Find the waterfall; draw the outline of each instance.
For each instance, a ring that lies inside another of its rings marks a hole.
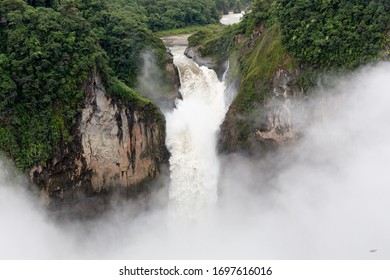
[[[181,93],[184,100],[177,100],[176,109],[167,115],[167,146],[171,154],[170,162],[171,180],[169,191],[170,205],[169,203],[170,216],[176,218],[182,218],[186,220],[195,220],[217,202],[217,189],[219,170],[219,161],[217,155],[216,145],[220,125],[224,118],[227,108],[224,95],[225,89],[224,82],[219,81],[216,73],[212,70],[205,67],[200,67],[193,61],[177,51],[174,54],[174,62],[179,70],[181,82]]]

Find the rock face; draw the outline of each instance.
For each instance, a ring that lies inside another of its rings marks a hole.
[[[179,96],[180,79],[177,67],[173,64],[173,56],[168,50],[166,53],[166,62],[164,72],[159,68],[156,55],[152,52],[146,52],[142,57],[142,67],[140,73],[138,74],[136,88],[143,96],[155,102],[162,111],[171,111],[175,106],[175,101]]]
[[[210,58],[206,58],[202,56],[200,50],[200,46],[194,46],[192,47],[187,47],[184,54],[189,58],[193,59],[199,66],[205,66],[210,69],[212,69],[216,68],[217,64],[215,61]]]
[[[178,98],[182,98],[179,91],[180,85],[180,79],[178,70],[172,59],[172,62],[168,63],[166,66],[167,77],[172,85],[172,89],[168,92],[168,100],[169,104],[174,104],[171,106],[173,109],[175,101]],[[173,57],[171,53],[170,55]]]
[[[239,50],[235,55],[236,62],[231,59],[233,75],[239,82],[237,93],[227,113],[225,120],[221,126],[221,131],[218,149],[222,153],[231,153],[238,152],[245,153],[255,156],[264,154],[297,137],[298,133],[295,123],[293,106],[303,94],[301,87],[301,66],[283,47],[280,29],[276,27],[266,29],[264,24],[260,22],[254,28],[249,38],[243,35],[235,35],[234,42]]]
[[[190,58],[196,62],[199,66],[204,66],[210,69],[212,69],[216,72],[219,79],[221,80],[223,75],[226,70],[227,66],[227,62],[225,59],[217,60],[210,57],[203,57],[200,50],[201,46],[193,46],[191,47],[187,47],[184,54],[189,58]]]
[[[145,179],[155,177],[158,173],[158,166],[162,159],[153,157],[160,154],[158,151],[163,149],[164,131],[160,131],[159,124],[154,122],[148,122],[142,112],[132,110],[114,102],[106,96],[104,88],[101,82],[100,77],[95,75],[91,80],[92,90],[87,93],[86,106],[82,113],[82,118],[79,128],[81,135],[81,141],[83,149],[83,157],[86,163],[87,169],[91,171],[91,183],[93,190],[98,192],[102,189],[108,186],[128,187],[140,183]]]
[[[131,108],[122,103],[107,96],[106,91],[99,74],[95,71],[90,77],[85,87],[86,96],[83,110],[79,119],[78,127],[74,130],[72,143],[59,148],[54,158],[45,165],[35,166],[30,172],[31,179],[42,188],[42,194],[48,204],[59,205],[63,202],[81,204],[84,199],[109,193],[117,190],[129,193],[135,192],[141,183],[154,178],[160,173],[160,165],[168,161],[168,153],[165,147],[165,121],[158,109],[152,104],[147,105],[142,109]]]
[[[240,14],[241,12],[241,8],[238,6],[236,6],[233,11],[234,14]]]
[[[272,97],[264,107],[265,109],[265,113],[261,127],[261,128],[255,132],[261,141],[270,140],[275,141],[278,145],[295,138],[297,136],[297,132],[294,127],[293,111],[293,99],[300,95],[301,92],[299,88],[295,86],[290,85],[295,83],[296,75],[284,69],[278,69],[274,75],[272,83]]]
[[[269,95],[264,104],[257,108],[255,116],[249,116],[240,114],[237,110],[234,105],[229,108],[225,120],[221,126],[221,132],[219,144],[219,148],[220,152],[242,152],[249,153],[253,155],[265,152],[296,138],[298,133],[295,127],[293,111],[294,99],[302,95],[301,89],[297,86],[295,82],[300,72],[293,73],[283,68],[279,68],[275,72],[270,82]]]

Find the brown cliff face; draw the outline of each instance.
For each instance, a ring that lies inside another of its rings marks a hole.
[[[74,130],[72,143],[59,148],[55,154],[54,158],[45,165],[37,165],[29,172],[34,183],[41,187],[43,196],[48,204],[60,206],[64,203],[68,204],[76,203],[82,212],[84,207],[80,206],[85,198],[101,197],[101,195],[116,191],[133,193],[140,189],[140,184],[156,177],[160,172],[160,165],[168,161],[168,153],[165,146],[165,121],[159,110],[153,104],[148,104],[142,109],[129,107],[107,96],[105,88],[98,73],[94,72],[89,79],[85,89],[86,97],[77,128]],[[104,201],[99,203],[104,205]]]

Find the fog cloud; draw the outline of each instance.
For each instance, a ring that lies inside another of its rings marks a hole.
[[[221,157],[221,168],[218,204],[203,221],[191,225],[175,224],[168,215],[167,186],[154,193],[150,198],[131,204],[123,204],[97,221],[58,223],[51,220],[36,198],[24,189],[24,180],[11,180],[4,165],[0,172],[0,259],[21,258],[91,258],[162,259],[166,258],[205,259],[239,259],[243,258],[292,259],[388,259],[390,255],[390,217],[390,177],[388,172],[390,159],[390,89],[389,84],[390,62],[363,68],[351,75],[337,81],[331,90],[318,89],[314,98],[301,106],[320,104],[318,117],[307,123],[302,114],[302,137],[293,144],[284,147],[260,160],[256,160],[235,154]],[[297,106],[298,112],[308,112],[301,109]]]

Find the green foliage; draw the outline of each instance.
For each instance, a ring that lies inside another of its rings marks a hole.
[[[59,4],[60,0],[25,0],[26,3],[34,7],[47,7],[54,8],[59,6]]]
[[[299,73],[296,82],[290,86],[307,91],[316,84],[322,73],[343,73],[364,63],[381,59],[389,52],[389,37],[385,35],[390,31],[390,2],[386,0],[301,0],[297,1],[281,0],[253,0],[251,4],[251,12],[246,13],[242,21],[238,24],[228,27],[216,32],[201,31],[189,38],[190,45],[199,45],[202,55],[217,57],[222,55],[226,58],[230,57],[230,66],[233,71],[234,78],[240,82],[239,91],[230,109],[231,116],[226,123],[228,132],[229,142],[238,149],[252,150],[255,139],[254,134],[256,130],[261,128],[264,116],[262,111],[272,89],[272,78],[276,70],[281,68],[287,70],[291,73]],[[218,1],[221,5],[225,1]]]
[[[239,24],[240,28],[240,32],[249,36],[254,30],[254,29],[260,25],[264,25],[266,28],[272,26],[278,22],[274,9],[274,1],[270,0],[255,0],[250,4],[251,12],[245,14],[242,20]]]
[[[221,12],[224,15],[228,14],[229,10],[229,5],[227,0],[216,0],[215,3],[216,1],[216,6],[217,10]]]
[[[181,28],[193,25],[204,25],[218,22],[219,18],[219,14],[216,7],[215,1],[211,0],[199,0],[195,1],[191,0],[136,0],[146,11],[147,22],[149,27],[152,31],[157,31],[170,29]]]
[[[112,97],[117,98],[118,98],[129,105],[134,108],[141,109],[148,105],[148,104],[152,104],[152,101],[141,96],[133,89],[129,87],[124,83],[118,79],[116,78],[112,78],[109,83],[108,86],[108,91]]]
[[[241,13],[241,11],[242,9],[240,0],[237,0],[235,4],[234,3],[233,12],[236,13]]]
[[[390,29],[390,2],[386,0],[369,1],[365,0],[303,0],[297,1],[277,0],[276,10],[282,27],[283,42],[291,53],[303,63],[322,68],[333,68],[337,67],[352,68],[376,58],[384,46],[385,32]]]
[[[199,50],[203,56],[207,56],[218,60],[225,59],[225,60],[229,57],[236,46],[235,42],[235,38],[238,34],[242,33],[242,25],[235,24],[230,26],[215,25],[211,28],[201,30],[188,38],[189,46],[200,46]]]
[[[143,18],[138,14],[142,11],[136,6],[132,9],[125,10],[119,5],[103,5],[104,9],[96,11],[96,6],[84,6],[82,10],[84,15],[92,25],[93,31],[99,39],[99,43],[106,52],[110,59],[109,62],[110,67],[115,70],[115,75],[129,86],[134,86],[136,82],[139,67],[141,60],[139,55],[149,49],[153,49],[158,57],[161,69],[166,62],[165,53],[165,47],[160,39],[154,36],[145,23]]]
[[[0,0],[0,16],[7,21],[0,25],[0,148],[13,158],[20,169],[24,170],[39,162],[43,164],[52,157],[55,150],[72,141],[72,131],[76,125],[84,98],[83,86],[95,68],[99,70],[109,94],[118,101],[132,108],[142,109],[152,119],[163,121],[154,103],[142,97],[130,87],[135,85],[141,62],[141,54],[152,49],[159,67],[163,72],[168,59],[163,43],[150,30],[150,13],[157,13],[162,19],[160,29],[218,21],[214,0],[190,1],[158,1],[158,6],[152,3],[157,1],[126,0]]]
[[[202,55],[219,58],[223,57],[226,58],[238,47],[235,41],[237,35],[244,34],[248,37],[250,36],[255,28],[261,24],[263,24],[267,27],[273,26],[277,21],[272,9],[272,0],[258,0],[251,3],[251,12],[244,15],[243,19],[240,23],[229,26],[221,26],[208,30],[202,30],[189,38],[189,46],[201,46],[200,50]],[[237,1],[231,1],[231,8],[233,8]],[[247,3],[250,1],[243,1]]]
[[[269,82],[277,69],[282,68],[292,71],[296,66],[295,62],[288,54],[283,46],[280,34],[280,29],[279,25],[275,25],[267,30],[258,40],[255,44],[256,47],[246,53],[242,61],[241,87],[233,105],[242,113],[249,114],[255,109],[262,105],[269,95]]]
[[[229,32],[227,32],[228,28],[222,25],[216,25],[212,27],[214,28],[210,28],[202,30],[189,37],[188,41],[190,46],[201,46],[200,50],[203,56],[218,57],[227,56],[227,48],[229,44],[229,40],[230,36]]]
[[[0,7],[0,14],[7,18],[8,25],[1,27],[3,47],[0,54],[0,99],[0,147],[14,158],[19,168],[24,169],[37,162],[45,162],[52,154],[56,146],[71,141],[70,130],[76,122],[79,107],[83,98],[81,87],[91,69],[104,56],[86,20],[74,14],[63,13],[41,7],[35,8],[28,6],[21,1],[9,0],[3,0]]]
[[[202,31],[217,30],[221,29],[221,25],[219,24],[208,24],[210,25],[193,26],[181,28],[165,30],[161,31],[154,32],[155,36],[160,38],[170,36],[176,35],[180,35],[193,34]]]
[[[237,7],[240,11],[247,6],[248,6],[251,1],[252,0],[215,0],[216,6],[218,10],[219,11],[223,14],[228,14],[229,11],[234,11]]]

